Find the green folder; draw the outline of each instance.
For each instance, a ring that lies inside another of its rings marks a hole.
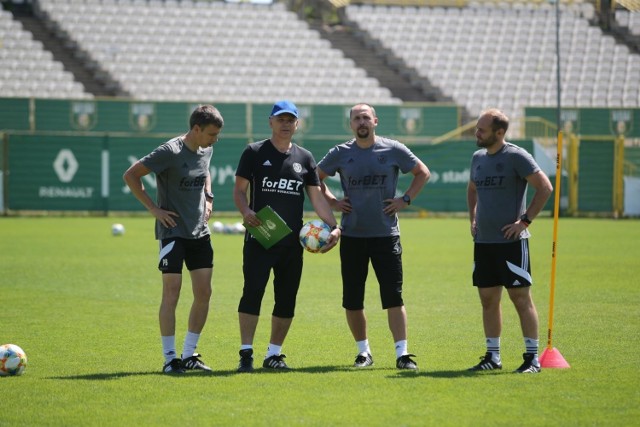
[[[277,212],[267,205],[256,213],[257,217],[261,220],[261,225],[256,227],[249,226],[245,225],[246,228],[257,241],[266,249],[268,249],[292,232],[292,231],[283,219],[279,215]]]

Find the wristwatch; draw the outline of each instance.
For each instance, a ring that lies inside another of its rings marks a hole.
[[[402,198],[403,201],[409,205],[411,204],[411,199],[409,195],[408,194],[404,194]]]
[[[213,193],[209,191],[205,191],[205,198],[209,200],[213,201],[214,197]]]
[[[532,220],[530,220],[526,213],[525,213],[520,216],[520,221],[524,222],[528,227],[532,222]]]
[[[342,232],[342,226],[338,224],[336,225],[335,225],[331,227],[331,231],[335,230],[336,229],[340,229]]]

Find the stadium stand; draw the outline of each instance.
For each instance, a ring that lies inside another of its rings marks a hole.
[[[636,13],[626,10],[620,10],[615,12],[615,18],[618,24],[622,26],[627,28],[633,34],[640,34],[640,14]],[[637,23],[635,22],[637,18]]]
[[[44,49],[40,42],[32,38],[32,34],[24,29],[20,23],[14,20],[10,12],[0,9],[0,65],[0,96],[9,97],[25,97],[36,96],[48,98],[73,98],[82,99],[93,98],[92,94],[86,92],[82,84],[74,80],[73,75],[65,70],[61,63],[54,60],[50,52]]]
[[[419,76],[426,78],[475,116],[488,106],[497,106],[510,113],[513,118],[521,117],[525,106],[557,106],[557,79],[555,39],[555,9],[548,4],[503,4],[481,3],[462,8],[353,5],[346,8],[347,19],[364,30],[362,36],[379,45],[380,51],[390,50],[418,72]],[[560,31],[562,105],[566,107],[638,107],[640,103],[640,55],[631,53],[627,46],[617,44],[612,36],[603,33],[599,27],[590,25],[589,19],[593,17],[593,6],[589,3],[578,3],[574,5],[562,5]],[[518,135],[519,130],[515,127],[510,134]]]
[[[143,100],[191,100],[212,99],[218,102],[271,102],[282,97],[288,97],[302,103],[351,103],[365,98],[379,105],[394,105],[402,103],[362,69],[323,39],[295,14],[281,4],[265,5],[189,1],[171,2],[150,2],[105,0],[88,2],[82,1],[41,0],[39,11],[60,36],[64,36],[77,49],[78,55],[92,67],[118,83],[133,98]]]
[[[465,3],[466,7],[351,5],[341,8],[345,31],[333,34],[354,33],[365,46],[384,59],[380,64],[395,71],[384,78],[356,56],[357,44],[349,51],[338,45],[318,23],[308,23],[282,3],[260,4],[186,0],[33,0],[37,17],[64,43],[76,61],[81,62],[110,94],[141,100],[236,102],[270,102],[284,96],[308,104],[348,104],[365,100],[377,105],[396,105],[412,100],[406,93],[414,88],[440,102],[452,101],[465,107],[465,118],[473,119],[484,107],[499,106],[516,119],[522,116],[525,106],[557,106],[555,7],[548,2],[497,2]],[[640,51],[623,44],[596,25],[594,6],[585,0],[561,2],[561,106],[566,107],[639,107],[640,101]],[[0,15],[0,96],[74,98],[102,97],[86,81],[84,89],[47,50],[6,11]],[[640,12],[619,8],[613,17],[630,34],[640,32]],[[411,81],[400,90],[392,84],[397,74]],[[518,135],[517,119],[511,135]]]

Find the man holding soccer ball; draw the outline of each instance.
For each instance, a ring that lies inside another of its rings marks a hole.
[[[325,196],[334,210],[342,212],[343,235],[340,246],[341,267],[343,287],[343,306],[346,311],[347,322],[357,345],[358,351],[354,365],[359,368],[374,365],[367,336],[367,322],[364,307],[365,284],[370,261],[378,279],[383,310],[387,310],[388,321],[395,345],[397,368],[416,370],[417,365],[408,351],[407,336],[407,316],[402,296],[403,274],[399,223],[397,213],[409,206],[429,179],[431,171],[403,143],[376,135],[375,130],[378,123],[375,109],[367,104],[358,104],[350,109],[350,125],[355,138],[332,148],[318,164],[318,172],[321,180],[339,173],[344,199],[337,199],[323,182]],[[413,180],[401,197],[396,196],[399,172],[413,174]]]
[[[167,141],[131,166],[125,173],[123,178],[133,194],[156,219],[155,236],[160,242],[159,269],[162,273],[163,291],[159,314],[159,319],[164,359],[163,373],[180,374],[188,370],[212,371],[200,359],[200,355],[195,350],[208,315],[213,264],[213,250],[207,223],[213,208],[213,198],[209,168],[212,151],[224,124],[222,114],[212,105],[204,105],[196,108],[190,116],[190,130],[185,134]],[[188,327],[181,358],[176,352],[175,337],[175,315],[181,289],[183,262],[190,273],[194,298],[189,316]],[[157,204],[150,198],[142,183],[142,177],[152,172],[156,173],[157,191]]]
[[[540,371],[540,364],[538,360],[538,315],[529,289],[532,283],[528,242],[530,225],[542,209],[553,191],[552,184],[530,154],[520,147],[505,141],[505,134],[509,125],[509,119],[504,113],[496,109],[488,109],[481,114],[476,125],[476,138],[479,149],[472,157],[467,195],[471,232],[474,242],[474,256],[473,285],[477,287],[482,307],[482,315],[487,351],[478,364],[468,370],[475,371],[502,369],[500,353],[500,338],[502,326],[501,302],[502,288],[506,288],[519,317],[525,345],[524,362],[515,372],[522,373],[536,373]],[[530,204],[526,207],[526,191],[529,184],[535,191]]]
[[[253,341],[259,318],[262,299],[272,269],[274,274],[274,292],[275,304],[272,312],[270,341],[262,366],[268,370],[289,370],[281,350],[294,316],[297,295],[301,278],[303,262],[303,249],[298,240],[298,236],[301,229],[305,196],[305,190],[318,216],[332,229],[327,245],[320,250],[325,253],[336,245],[340,237],[341,231],[330,207],[322,194],[315,161],[311,153],[293,142],[293,137],[298,125],[298,109],[292,102],[284,100],[274,104],[268,120],[273,133],[269,139],[249,144],[242,153],[237,169],[234,190],[234,201],[246,225],[256,227],[262,224],[256,213],[268,205],[280,215],[292,232],[267,250],[250,234],[246,232],[243,250],[244,287],[238,309],[241,339],[239,372],[253,372]]]

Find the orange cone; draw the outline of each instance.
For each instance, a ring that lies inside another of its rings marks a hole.
[[[570,366],[558,350],[554,347],[552,348],[546,348],[543,352],[539,358],[540,363],[542,368],[569,368]]]

